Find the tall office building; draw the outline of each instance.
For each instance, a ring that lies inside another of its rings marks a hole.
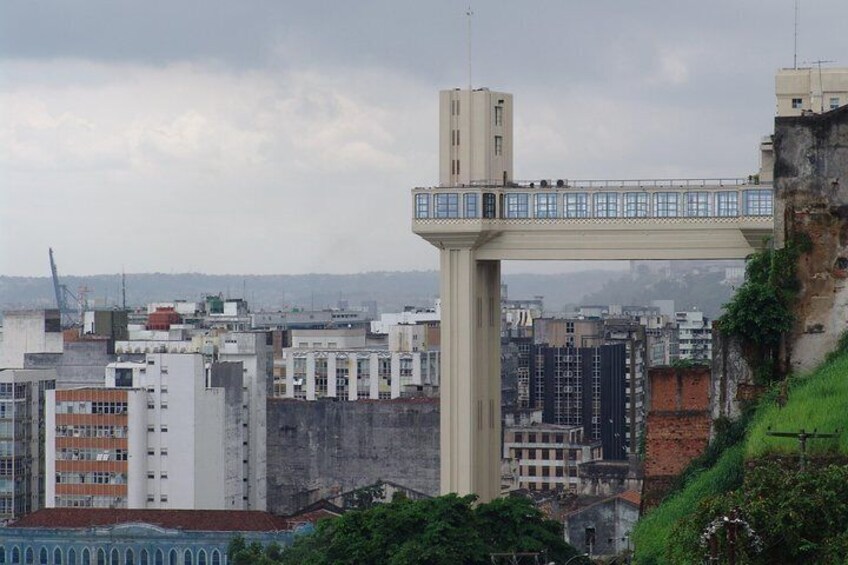
[[[440,136],[439,140],[440,186],[457,186],[477,184],[494,185],[505,184],[513,179],[513,126],[512,95],[483,88],[470,91],[458,89],[440,91]]]
[[[0,369],[0,522],[13,519],[44,507],[45,489],[45,455],[43,438],[45,429],[45,393],[55,387],[56,373],[51,370]]]

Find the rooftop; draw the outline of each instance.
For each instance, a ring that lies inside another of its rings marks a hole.
[[[145,523],[169,529],[177,529],[189,531],[210,532],[220,531],[229,532],[269,532],[289,529],[289,520],[266,512],[255,511],[205,510],[165,510],[93,508],[89,509],[61,508],[46,508],[26,515],[14,523],[9,527],[24,528],[78,529],[108,526],[131,523]]]

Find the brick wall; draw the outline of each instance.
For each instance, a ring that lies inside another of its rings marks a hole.
[[[664,367],[649,369],[650,395],[650,405],[647,418],[643,492],[642,496],[643,508],[647,509],[658,504],[668,491],[674,480],[686,467],[692,459],[703,453],[709,439],[711,421],[709,408],[710,368],[705,366],[683,369]]]

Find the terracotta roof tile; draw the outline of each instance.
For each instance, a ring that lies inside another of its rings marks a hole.
[[[284,518],[260,511],[194,510],[99,509],[47,508],[28,514],[9,526],[14,527],[76,529],[130,523],[145,523],[165,528],[193,531],[213,531],[254,532],[287,530],[289,522]]]
[[[618,497],[631,503],[637,506],[640,506],[641,500],[641,496],[639,492],[631,490],[628,490],[618,495]]]

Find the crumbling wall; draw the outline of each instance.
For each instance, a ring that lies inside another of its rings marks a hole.
[[[802,255],[797,266],[797,274],[801,285],[796,308],[796,323],[787,340],[786,356],[791,368],[803,371],[812,369],[832,351],[848,325],[848,222],[848,107],[844,106],[836,110],[819,115],[776,118],[775,123],[774,150],[775,154],[775,197],[776,243],[781,245],[803,234],[809,238],[812,245],[811,251]]]
[[[283,399],[269,399],[267,403],[267,451],[268,511],[279,514],[290,514],[322,499],[373,484],[380,480],[389,481],[428,495],[438,495],[440,466],[439,447],[439,399],[421,399],[342,402],[327,400],[309,402]]]
[[[649,377],[652,394],[647,417],[642,502],[644,509],[650,508],[658,504],[668,492],[678,475],[684,470],[691,460],[703,453],[709,439],[711,423],[710,410],[710,366],[697,366],[690,368],[656,367],[649,370]]]
[[[718,328],[713,327],[713,345],[712,378],[710,398],[710,410],[712,419],[727,418],[734,420],[738,418],[741,414],[743,402],[754,398],[757,388],[754,383],[754,373],[746,358],[741,342],[738,338],[724,335]]]

